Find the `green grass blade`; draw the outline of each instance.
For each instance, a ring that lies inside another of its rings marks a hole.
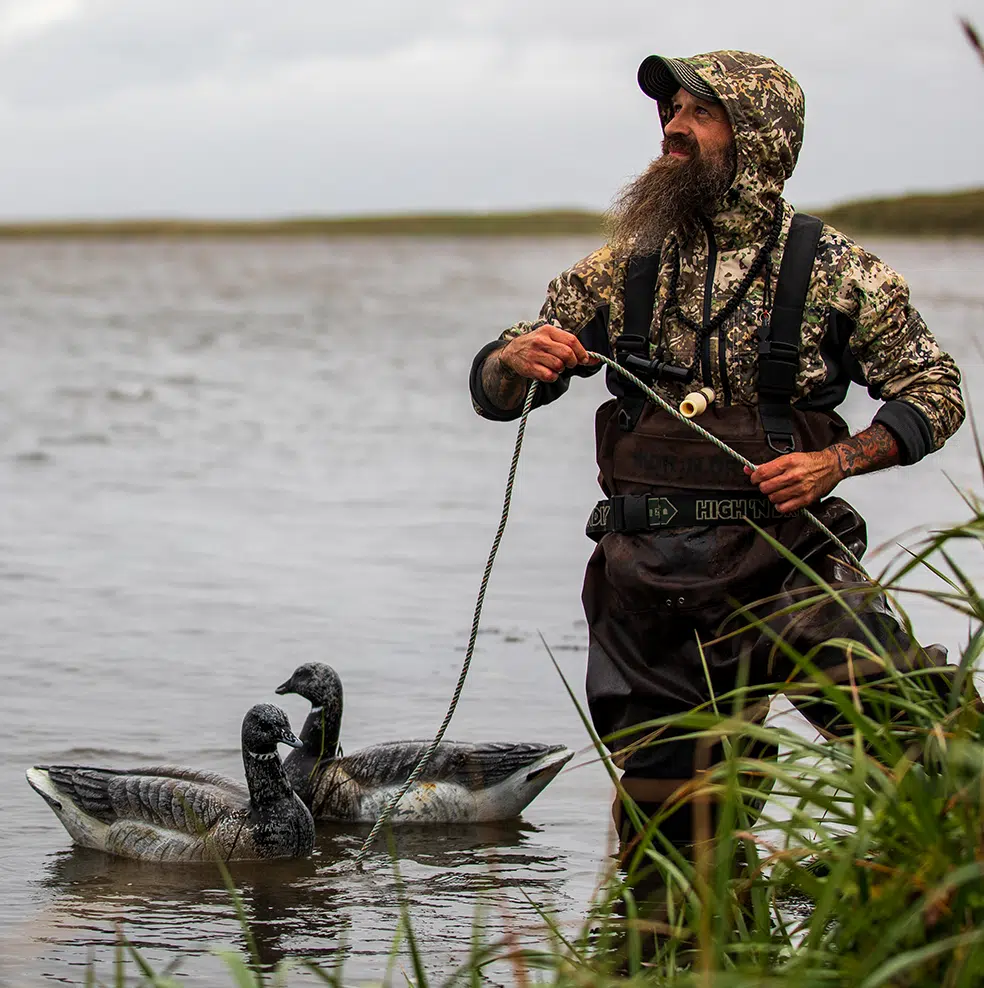
[[[217,951],[216,956],[220,957],[225,964],[238,988],[256,988],[263,983],[249,964],[240,953],[233,951]]]
[[[927,943],[918,948],[907,951],[887,961],[860,984],[858,988],[878,988],[889,983],[909,985],[919,983],[912,980],[911,969],[916,968],[929,960],[974,944],[984,942],[984,928],[979,928],[967,932]],[[903,981],[898,979],[901,974],[907,974]]]

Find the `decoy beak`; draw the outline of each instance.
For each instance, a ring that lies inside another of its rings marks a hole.
[[[275,690],[276,695],[283,695],[292,692],[292,686],[291,679],[278,686]]]
[[[299,749],[304,747],[304,743],[292,733],[286,733],[281,739],[282,743],[286,744],[295,749]]]

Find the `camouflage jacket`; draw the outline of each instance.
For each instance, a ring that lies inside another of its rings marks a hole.
[[[794,209],[780,198],[784,182],[791,175],[803,140],[804,94],[792,76],[770,59],[741,52],[717,52],[685,59],[716,92],[726,108],[734,130],[737,161],[736,179],[697,237],[683,243],[672,233],[664,243],[655,295],[651,339],[654,343],[662,324],[664,357],[672,363],[695,367],[696,379],[686,390],[709,384],[724,403],[757,405],[759,328],[775,295],[779,266]],[[959,371],[950,356],[942,350],[909,300],[908,286],[900,275],[840,232],[824,226],[804,311],[796,401],[807,407],[832,408],[843,399],[851,379],[866,385],[871,395],[885,402],[875,418],[894,432],[905,464],[940,447],[964,418]],[[499,420],[517,417],[494,407],[481,389],[481,364],[494,347],[548,322],[579,335],[590,350],[609,344],[622,332],[626,264],[605,245],[551,281],[538,319],[516,323],[480,352],[473,367],[471,390],[477,412]],[[766,237],[779,202],[784,216],[777,248],[732,317],[703,341],[666,307],[673,270],[678,265],[677,303],[690,319],[703,326],[727,304]],[[565,392],[571,374],[564,374],[555,385],[542,388],[542,404]],[[657,390],[673,404],[683,396],[683,385],[659,383]],[[670,108],[658,105],[664,125]]]

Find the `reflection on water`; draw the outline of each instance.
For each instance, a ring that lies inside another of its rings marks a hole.
[[[145,862],[127,861],[82,848],[74,848],[52,857],[40,882],[51,894],[48,916],[53,931],[46,938],[49,945],[73,949],[78,946],[97,947],[111,942],[115,924],[120,924],[129,940],[140,950],[182,951],[191,946],[205,952],[226,936],[235,916],[230,896],[215,866],[176,866],[164,868]],[[338,890],[317,881],[317,866],[313,860],[271,863],[250,869],[233,869],[231,873],[239,891],[263,962],[274,964],[285,955],[284,938],[303,930],[310,922],[304,911],[325,904]],[[334,943],[338,929],[329,910],[319,926],[319,936]]]
[[[392,241],[0,243],[0,652],[5,678],[0,704],[2,814],[0,818],[0,984],[80,980],[91,951],[105,976],[118,922],[158,968],[176,959],[190,984],[228,983],[213,949],[243,950],[243,938],[220,876],[211,869],[145,866],[77,849],[22,775],[34,763],[181,764],[243,777],[238,742],[242,714],[256,701],[280,702],[297,728],[308,711],[305,701],[272,693],[302,661],[330,661],[346,684],[342,742],[347,751],[375,742],[434,735],[458,675],[478,585],[498,516],[515,431],[474,417],[464,384],[473,353],[504,326],[538,311],[547,280],[595,246],[586,240]],[[588,739],[538,638],[541,631],[572,685],[582,680],[586,636],[578,597],[589,546],[582,529],[597,496],[592,446],[593,409],[605,395],[600,377],[583,383],[529,422],[509,523],[486,598],[483,631],[449,739],[541,741],[583,748]],[[409,910],[429,969],[446,973],[467,956],[473,919],[480,913],[489,929],[534,936],[541,922],[525,896],[553,910],[565,928],[578,927],[609,851],[609,782],[591,757],[573,762],[528,808],[520,825],[397,831],[395,849]],[[343,953],[347,978],[376,981],[385,969],[400,916],[399,887],[386,843],[378,845],[361,873],[351,863],[366,830],[321,830],[312,862],[237,865],[233,873],[265,964],[294,953],[330,962]],[[979,329],[984,249],[977,244],[885,244],[871,247],[909,276],[915,303],[964,370],[967,393],[980,395]],[[972,438],[966,429],[940,454],[909,468],[849,481],[842,492],[868,517],[871,544],[892,543],[902,532],[963,517],[948,481],[979,488]],[[958,648],[966,629],[916,600],[911,611],[921,638]],[[866,425],[874,407],[859,393],[845,407],[852,426]]]
[[[311,860],[262,863],[233,862],[229,866],[261,965],[272,968],[289,956],[310,958],[328,967],[347,963],[350,954],[384,955],[395,932],[400,900],[405,902],[417,933],[425,939],[438,933],[446,946],[466,953],[472,932],[469,921],[448,925],[449,910],[468,916],[480,902],[494,910],[529,911],[524,893],[546,904],[562,895],[563,862],[559,853],[538,853],[530,838],[536,828],[517,820],[503,823],[399,828],[391,842],[399,863],[396,871],[386,840],[360,873],[353,859],[370,827],[348,830],[325,828],[319,832],[315,855]],[[45,961],[78,955],[108,958],[120,927],[129,942],[148,958],[160,957],[162,964],[179,956],[206,954],[222,943],[247,953],[251,948],[239,926],[233,902],[218,870],[210,865],[160,865],[114,858],[82,847],[51,854],[37,883],[47,892],[48,906],[32,925]],[[371,900],[392,905],[377,930],[360,929],[358,942],[353,941],[352,913]]]

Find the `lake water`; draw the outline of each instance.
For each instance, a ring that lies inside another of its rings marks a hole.
[[[0,984],[82,981],[89,960],[109,980],[117,924],[158,968],[176,959],[189,984],[231,983],[212,951],[244,947],[222,880],[209,868],[161,868],[78,850],[23,776],[26,766],[51,760],[124,766],[165,761],[241,775],[241,716],[304,661],[330,661],[345,683],[344,747],[435,733],[460,670],[478,584],[499,515],[515,427],[482,421],[471,410],[465,379],[473,353],[513,320],[537,313],[547,280],[594,246],[583,239],[434,241],[369,239],[328,241],[34,242],[0,244],[0,740]],[[542,633],[577,691],[581,691],[586,643],[578,590],[589,548],[582,525],[597,496],[591,436],[593,409],[606,396],[599,376],[531,418],[510,520],[491,581],[474,664],[448,738],[557,741],[582,750],[588,739],[538,636]],[[516,824],[400,833],[397,850],[411,914],[429,970],[446,975],[466,956],[476,915],[494,935],[530,937],[538,922],[526,894],[575,927],[610,860],[609,784],[586,753],[550,785]],[[351,982],[382,977],[400,913],[396,883],[385,843],[358,874],[352,863],[363,833],[323,830],[312,862],[237,866],[235,874],[265,962],[291,953],[343,964]],[[870,246],[909,277],[916,305],[965,372],[965,393],[981,405],[984,245],[874,241]],[[965,510],[951,485],[982,489],[972,435],[967,427],[940,453],[911,468],[849,481],[841,490],[868,516],[871,545],[916,540],[910,531],[962,519]],[[916,599],[910,609],[921,638],[958,648],[967,626]],[[846,405],[852,427],[866,425],[874,406],[862,392]],[[308,705],[296,696],[280,700],[298,728]]]

